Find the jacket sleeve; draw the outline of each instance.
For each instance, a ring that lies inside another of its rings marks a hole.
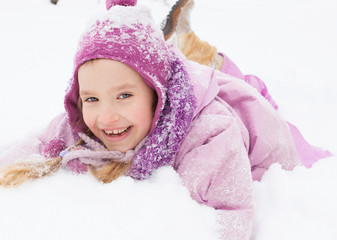
[[[210,105],[203,109],[201,113],[196,117],[186,138],[182,144],[181,149],[177,156],[174,166],[181,178],[183,183],[190,191],[192,198],[201,203],[216,209],[218,213],[222,239],[230,240],[234,239],[238,240],[249,239],[251,234],[253,214],[252,199],[252,179],[248,155],[243,143],[239,127],[235,119],[225,107],[217,101],[213,101]]]
[[[45,159],[47,157],[54,157],[56,148],[63,148],[62,150],[68,146],[72,145],[75,141],[76,137],[74,136],[68,123],[67,117],[64,112],[53,119],[47,127],[46,129],[36,136],[32,136],[1,152],[0,153],[0,168],[9,165],[20,162],[27,161],[32,161]],[[53,149],[53,142],[55,147]]]
[[[218,72],[214,75],[220,88],[217,98],[230,106],[232,113],[236,118],[241,131],[250,161],[253,180],[260,180],[264,173],[272,163],[279,163],[283,169],[290,170],[301,163],[287,122],[283,120],[279,114],[266,99],[259,94],[256,89],[250,86],[243,81],[222,73]]]

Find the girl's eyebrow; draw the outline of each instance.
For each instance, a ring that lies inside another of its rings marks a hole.
[[[137,86],[129,83],[126,83],[119,86],[116,86],[111,89],[113,89],[118,91],[126,89],[133,89],[137,88]]]
[[[89,95],[92,93],[90,91],[82,90],[81,89],[79,93],[80,97],[82,95]]]
[[[112,90],[119,91],[127,89],[136,89],[137,87],[137,86],[132,84],[126,83],[118,86],[115,86],[111,88]],[[93,93],[89,90],[80,90],[79,94],[80,96],[83,95],[90,95]]]

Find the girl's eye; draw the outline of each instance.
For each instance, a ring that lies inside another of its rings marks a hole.
[[[85,101],[86,102],[93,102],[98,101],[98,99],[94,97],[88,97],[90,98],[86,98]]]
[[[126,93],[119,95],[118,99],[123,99],[131,97],[133,95]]]

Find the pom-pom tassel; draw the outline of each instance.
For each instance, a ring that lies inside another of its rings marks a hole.
[[[47,158],[54,158],[58,156],[62,150],[63,150],[67,147],[65,142],[63,140],[56,138],[54,138],[49,142],[44,145],[42,151],[43,155]]]
[[[120,5],[118,6],[135,6],[137,4],[137,0],[106,0],[106,7],[108,11],[112,6]]]

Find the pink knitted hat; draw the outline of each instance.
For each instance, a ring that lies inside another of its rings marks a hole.
[[[65,107],[68,114],[70,124],[74,132],[85,132],[87,128],[82,118],[82,115],[78,107],[79,93],[78,78],[77,78],[79,66],[89,60],[98,59],[110,59],[119,61],[126,64],[138,72],[142,77],[145,83],[155,91],[158,97],[158,101],[150,132],[152,132],[156,125],[166,99],[167,81],[171,76],[170,61],[170,54],[163,37],[161,30],[155,25],[148,8],[144,6],[136,6],[136,0],[106,0],[107,11],[101,13],[90,22],[89,26],[82,36],[80,40],[74,63],[74,72],[65,97]]]
[[[74,134],[86,132],[87,128],[82,118],[82,113],[78,107],[79,93],[79,88],[77,76],[79,67],[86,61],[94,59],[110,59],[123,62],[138,72],[148,86],[155,90],[158,100],[150,132],[141,148],[133,150],[132,164],[126,174],[137,179],[142,179],[151,175],[152,171],[164,165],[173,164],[174,159],[191,125],[195,107],[195,99],[193,89],[185,65],[172,48],[175,47],[166,45],[161,30],[154,25],[148,8],[141,6],[135,6],[136,0],[107,0],[106,3],[108,11],[103,12],[92,21],[80,40],[78,49],[75,57],[74,70],[65,98],[65,106]],[[98,157],[98,162],[105,157],[97,153],[83,152],[92,160],[93,155]]]

